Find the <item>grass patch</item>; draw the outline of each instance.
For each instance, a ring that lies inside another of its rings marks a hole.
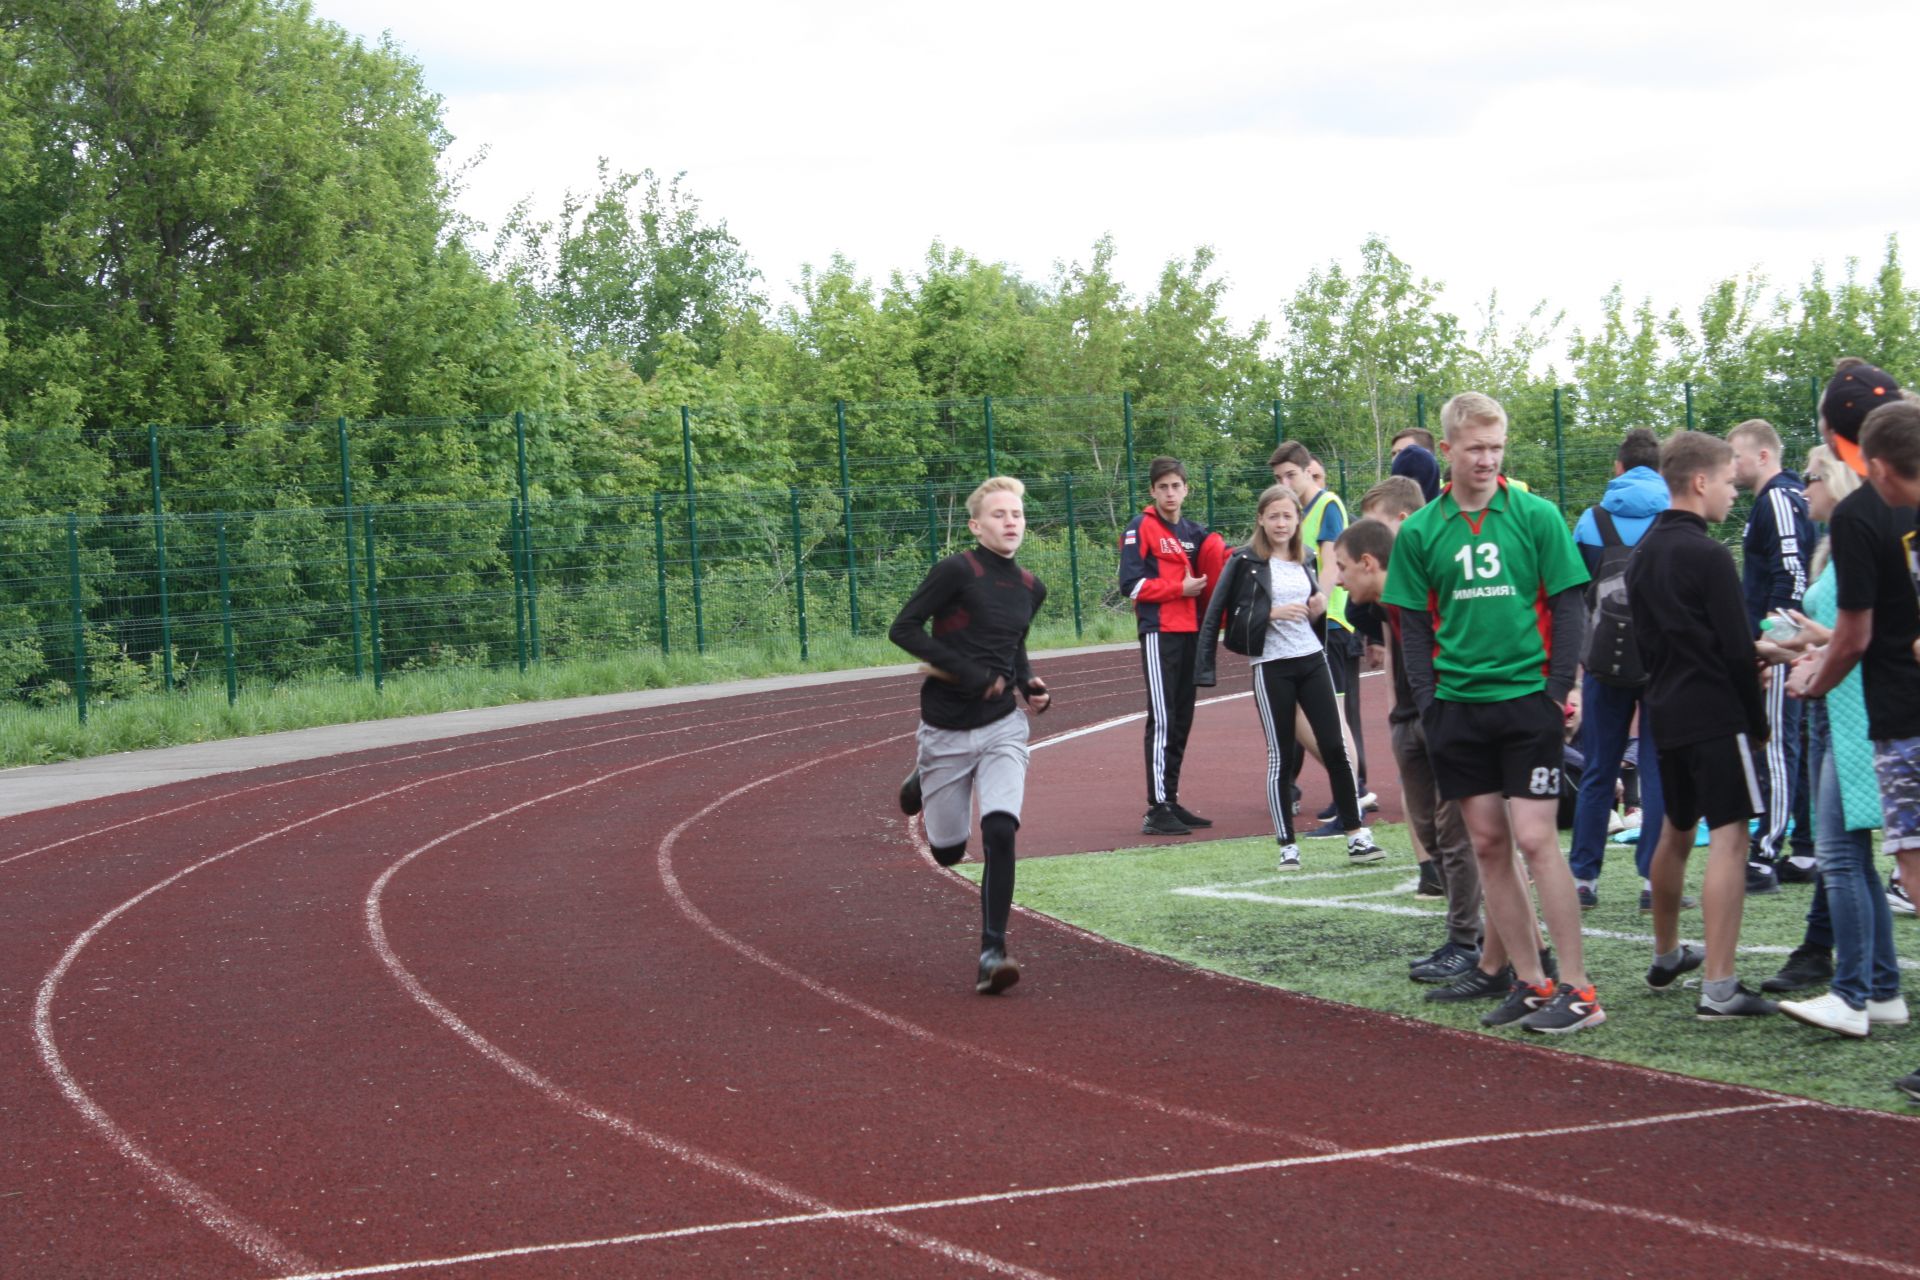
[[[237,700],[229,706],[223,686],[208,684],[173,694],[154,693],[89,703],[89,723],[80,725],[73,702],[40,709],[17,703],[0,705],[0,768],[319,726],[500,705],[769,676],[897,664],[907,656],[882,637],[825,636],[815,639],[804,662],[793,638],[711,649],[704,655],[648,651],[538,664],[523,674],[512,668],[460,667],[389,673],[377,692],[371,679],[317,679],[267,686],[241,686]],[[1076,636],[1070,620],[1037,627],[1029,642],[1031,650],[1131,641],[1136,628],[1131,616],[1095,611],[1088,617],[1084,636]]]
[[[1147,951],[1301,993],[1483,1034],[1519,1036],[1550,1048],[1858,1107],[1904,1112],[1909,1109],[1890,1082],[1920,1065],[1920,1026],[1876,1030],[1866,1041],[1847,1041],[1779,1017],[1732,1024],[1700,1023],[1693,1016],[1697,988],[1655,995],[1642,982],[1650,957],[1651,918],[1637,911],[1639,885],[1629,849],[1612,845],[1599,889],[1600,905],[1584,914],[1584,928],[1649,938],[1644,941],[1587,936],[1587,961],[1610,1019],[1603,1026],[1562,1038],[1481,1029],[1477,1020],[1492,1002],[1437,1006],[1421,999],[1425,988],[1406,979],[1406,960],[1438,946],[1445,936],[1443,905],[1412,898],[1415,865],[1404,826],[1375,826],[1375,839],[1394,856],[1370,869],[1348,868],[1340,841],[1305,841],[1303,872],[1280,876],[1270,838],[1215,841],[1026,860],[1018,868],[1017,901],[1025,906]],[[1745,913],[1739,973],[1752,988],[1778,968],[1785,956],[1745,951],[1760,946],[1790,948],[1800,941],[1810,888],[1790,885],[1777,895],[1750,900]],[[1298,906],[1182,895],[1176,889],[1227,885],[1238,891],[1286,899],[1349,898],[1346,907]],[[1904,956],[1920,956],[1920,927],[1909,916],[1894,921]],[[1703,848],[1691,859],[1690,892],[1697,893],[1706,855]],[[1696,910],[1683,916],[1682,936],[1699,941],[1700,917]],[[1364,905],[1419,912],[1416,916],[1357,909]],[[981,868],[971,860],[960,869],[977,879]]]

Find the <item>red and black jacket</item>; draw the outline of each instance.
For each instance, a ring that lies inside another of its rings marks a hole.
[[[1198,523],[1184,518],[1171,526],[1164,522],[1151,504],[1125,528],[1120,544],[1119,587],[1134,603],[1139,633],[1197,633],[1228,553],[1224,540]],[[1196,597],[1183,595],[1183,583],[1189,573],[1207,578],[1208,586]]]

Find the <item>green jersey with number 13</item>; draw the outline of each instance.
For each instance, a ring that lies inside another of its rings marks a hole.
[[[1545,691],[1551,647],[1550,597],[1590,579],[1559,509],[1544,499],[1512,487],[1502,476],[1484,511],[1463,513],[1449,485],[1434,501],[1408,517],[1396,538],[1382,599],[1387,604],[1430,614],[1435,635],[1434,666],[1439,699],[1486,704]]]

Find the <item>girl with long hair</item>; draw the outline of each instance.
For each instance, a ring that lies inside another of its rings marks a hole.
[[[1332,783],[1338,819],[1346,835],[1349,861],[1368,864],[1385,858],[1363,823],[1327,658],[1312,623],[1326,611],[1326,597],[1304,555],[1300,501],[1287,485],[1274,485],[1259,496],[1252,540],[1227,558],[1202,629],[1196,664],[1196,684],[1214,684],[1215,640],[1225,626],[1228,648],[1247,654],[1252,664],[1255,699],[1268,749],[1267,798],[1280,849],[1280,869],[1298,869],[1300,862],[1286,785],[1286,764],[1295,742],[1297,711],[1303,714]]]

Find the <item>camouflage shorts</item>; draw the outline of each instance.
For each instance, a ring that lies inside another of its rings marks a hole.
[[[1874,745],[1875,770],[1880,789],[1883,808],[1883,852],[1890,854],[1920,849],[1920,737],[1894,740],[1875,740]]]

